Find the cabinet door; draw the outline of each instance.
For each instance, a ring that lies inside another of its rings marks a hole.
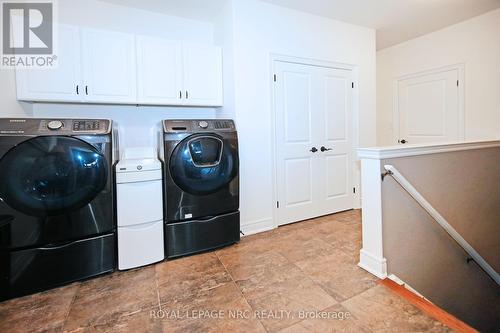
[[[89,29],[83,31],[83,60],[85,92],[85,99],[87,102],[106,103],[137,103],[136,76],[135,36],[130,34]]]
[[[58,37],[57,46],[55,54],[57,57],[54,68],[48,69],[23,69],[21,68],[16,70],[17,95],[18,100],[37,101],[49,101],[70,102],[81,101],[83,97],[83,88],[81,82],[80,51],[80,31],[78,27],[63,25],[57,25]]]
[[[218,47],[203,45],[185,44],[183,48],[184,77],[185,97],[185,105],[202,106],[222,106],[223,102],[222,61],[222,50]]]
[[[162,39],[142,36],[137,36],[137,58],[138,66],[137,70],[138,88],[138,104],[160,104],[180,105],[184,102],[182,63],[182,47],[181,43]]]

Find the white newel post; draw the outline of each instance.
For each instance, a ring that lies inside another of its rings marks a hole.
[[[360,261],[358,265],[364,269],[380,278],[387,278],[387,264],[383,254],[382,213],[382,181],[381,176],[382,172],[380,159],[376,159],[364,158],[360,153],[361,163],[362,214],[362,240],[363,246],[360,252]]]

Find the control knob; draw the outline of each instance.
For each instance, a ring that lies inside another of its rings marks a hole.
[[[208,128],[209,125],[207,121],[200,121],[199,124],[200,127],[204,129]]]
[[[58,130],[62,128],[63,127],[63,123],[62,122],[58,120],[56,120],[48,122],[47,127],[50,130]]]

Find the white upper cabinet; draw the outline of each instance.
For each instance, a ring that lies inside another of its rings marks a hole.
[[[89,102],[114,103],[136,103],[137,98],[136,77],[135,40],[133,35],[123,33],[89,29],[84,29],[82,34],[83,62],[83,73],[85,85],[85,100]]]
[[[54,101],[69,102],[79,102],[83,99],[84,89],[82,85],[80,61],[80,29],[76,27],[63,25],[59,25],[56,67],[51,69],[16,69],[17,97],[20,100]]]
[[[143,36],[137,36],[137,58],[138,104],[157,104],[155,105],[169,104],[174,105],[183,103],[183,89],[182,44],[178,42]]]
[[[17,70],[17,99],[28,101],[59,102],[78,102],[118,104],[205,106],[223,106],[222,49],[211,45],[194,44],[123,33],[60,25],[58,31],[57,68],[42,70]]]
[[[206,45],[185,44],[183,48],[184,72],[185,104],[196,106],[196,105],[219,106],[223,105],[222,58],[222,48]]]
[[[138,104],[157,104],[195,106],[223,106],[222,66],[222,53],[221,48],[209,45],[195,44],[188,44],[156,38],[137,36],[138,78]]]

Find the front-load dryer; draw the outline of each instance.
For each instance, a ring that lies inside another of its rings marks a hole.
[[[165,168],[164,166],[165,230],[166,253],[168,258],[183,256],[213,249],[238,242],[240,237],[239,194],[239,164],[237,132],[233,120],[166,120],[163,124],[164,156]]]
[[[0,299],[6,299],[46,289],[114,270],[116,266],[113,163],[113,148],[111,120],[33,119],[0,119]]]

